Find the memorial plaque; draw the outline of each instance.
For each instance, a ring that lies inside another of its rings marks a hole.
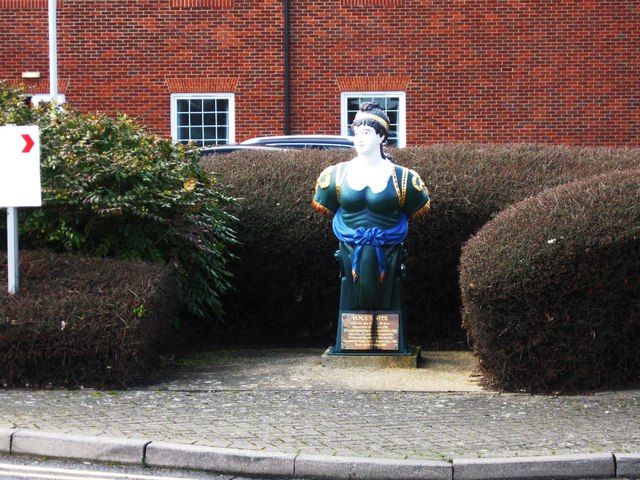
[[[386,313],[343,313],[342,318],[341,346],[342,350],[374,350],[389,351],[398,350],[399,326],[400,314]]]

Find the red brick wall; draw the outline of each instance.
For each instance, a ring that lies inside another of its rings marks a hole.
[[[170,93],[185,93],[172,89],[183,88],[191,92],[214,87],[235,93],[236,97],[236,136],[237,140],[269,132],[280,132],[284,126],[283,104],[283,63],[282,42],[283,16],[280,0],[236,0],[234,5],[230,0],[64,0],[58,14],[59,78],[69,80],[64,92],[69,103],[86,111],[100,110],[109,112],[119,110],[136,117],[156,131],[166,136],[170,136]],[[1,8],[4,0],[0,0],[0,78],[18,80],[23,71],[40,71],[43,76],[42,86],[33,88],[46,93],[48,86],[47,10]]]
[[[407,141],[409,145],[445,141],[513,142],[538,142],[584,144],[640,144],[640,1],[477,0],[473,1],[444,0],[294,0],[293,55],[294,127],[297,132],[315,131],[333,133],[339,129],[339,85],[336,77],[354,76],[407,77]],[[316,116],[312,111],[326,111],[327,115]]]
[[[406,86],[408,145],[447,141],[572,143],[590,145],[640,145],[640,0],[611,1],[501,0],[292,0],[292,126],[295,133],[340,133],[340,91],[354,87],[388,88]],[[158,132],[169,136],[169,93],[183,85],[222,86],[236,93],[236,140],[258,135],[283,133],[282,1],[273,0],[63,0],[59,14],[60,78],[67,81],[65,93],[69,102],[85,110],[120,110],[136,116]],[[0,78],[18,80],[22,71],[38,70],[48,76],[46,10],[6,9],[1,5],[35,0],[0,0]]]

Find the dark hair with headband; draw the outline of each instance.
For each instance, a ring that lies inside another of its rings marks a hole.
[[[383,137],[383,140],[380,146],[382,157],[393,161],[390,156],[386,155],[383,149],[383,145],[387,143],[388,137],[390,120],[385,112],[377,102],[363,102],[360,106],[359,110],[352,124],[352,129],[358,126],[365,125],[373,128],[377,134]]]

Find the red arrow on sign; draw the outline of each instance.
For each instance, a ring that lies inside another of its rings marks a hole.
[[[20,135],[22,136],[26,143],[25,147],[23,148],[22,153],[29,153],[34,145],[34,142],[30,136],[31,135],[25,134]]]

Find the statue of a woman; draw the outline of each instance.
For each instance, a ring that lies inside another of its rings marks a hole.
[[[389,119],[378,103],[362,103],[353,123],[354,144],[357,155],[354,159],[327,168],[320,175],[317,181],[312,206],[323,214],[333,213],[333,230],[340,243],[337,256],[341,269],[341,292],[338,337],[334,351],[340,353],[341,320],[344,314],[354,312],[379,314],[385,312],[392,312],[400,315],[400,327],[399,350],[407,348],[404,333],[402,311],[402,263],[404,250],[402,244],[408,229],[408,221],[426,214],[430,206],[430,198],[427,189],[417,173],[407,168],[396,165],[384,154],[383,147],[388,137]]]

